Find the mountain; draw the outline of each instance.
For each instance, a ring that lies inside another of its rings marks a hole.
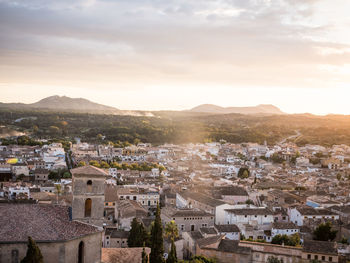
[[[228,114],[232,113],[245,114],[269,114],[267,115],[276,114],[285,114],[277,107],[273,105],[267,104],[263,104],[255,106],[247,107],[223,107],[211,104],[203,104],[188,110],[191,112],[214,113],[212,114]]]
[[[19,103],[0,103],[0,107],[3,108],[28,109],[35,109],[50,110],[65,111],[80,112],[95,113],[99,113],[114,114],[119,113],[119,110],[116,108],[92,102],[86,99],[80,98],[72,98],[65,96],[60,96],[54,95],[56,96],[51,96],[43,99],[37,102],[29,104]]]
[[[74,110],[85,111],[94,111],[92,110],[101,111],[105,110],[108,111],[117,111],[118,109],[89,101],[89,100],[81,98],[72,98],[65,96],[60,96],[54,95],[56,96],[51,96],[43,99],[35,103],[29,104],[27,105],[34,108],[56,109],[59,110],[71,110],[76,111]]]

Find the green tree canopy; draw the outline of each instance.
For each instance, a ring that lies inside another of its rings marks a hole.
[[[28,246],[26,255],[21,261],[21,263],[43,263],[43,257],[41,253],[40,249],[37,245],[35,241],[29,236],[28,238],[28,242],[27,246]]]
[[[313,234],[314,234],[314,240],[325,241],[333,241],[335,238],[337,234],[337,232],[336,230],[332,230],[332,226],[331,222],[327,222],[319,225],[315,230]]]
[[[150,263],[163,263],[164,261],[163,255],[164,251],[163,244],[163,231],[161,219],[160,214],[160,207],[158,203],[156,212],[156,216],[151,232],[151,246]]]

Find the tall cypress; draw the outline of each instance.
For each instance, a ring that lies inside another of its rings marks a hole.
[[[161,219],[160,214],[160,207],[158,203],[156,212],[156,216],[151,232],[151,248],[150,259],[150,263],[163,263],[164,261],[163,255],[164,251],[163,244],[163,232]]]
[[[145,250],[145,244],[143,245],[142,256],[141,254],[142,259],[142,263],[149,263],[148,258],[148,256]]]
[[[170,249],[168,257],[166,263],[177,263],[176,247],[175,244],[174,240],[172,237],[171,244],[171,249]]]
[[[132,221],[131,225],[131,229],[130,229],[128,238],[127,242],[129,247],[138,247],[142,246],[141,237],[139,234],[140,230],[140,226],[136,218],[135,217]]]
[[[21,261],[21,263],[43,263],[43,257],[39,248],[34,240],[29,236],[28,238],[28,242],[27,246],[28,246],[26,255]]]

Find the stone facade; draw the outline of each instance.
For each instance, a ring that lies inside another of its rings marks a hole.
[[[73,199],[72,204],[72,216],[73,220],[77,220],[92,224],[102,227],[104,215],[104,207],[105,195],[104,197],[105,185],[106,173],[99,169],[94,167],[88,166],[87,168],[83,167],[77,168],[72,170]]]
[[[43,242],[37,242],[42,254],[45,263],[75,263],[79,262],[79,250],[79,244],[83,244],[82,253],[83,261],[80,262],[87,263],[99,263],[101,259],[101,246],[98,245],[101,243],[102,235],[101,231],[93,234],[72,240],[67,241]],[[27,242],[9,242],[7,243],[0,243],[0,262],[4,262],[18,263],[25,257],[27,249]]]

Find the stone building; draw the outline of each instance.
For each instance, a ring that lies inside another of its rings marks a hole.
[[[72,209],[72,216],[73,220],[77,220],[92,224],[99,226],[102,226],[104,218],[105,184],[105,179],[108,174],[102,170],[93,166],[88,165],[88,166],[79,167],[71,170],[72,176],[72,190],[73,194]]]
[[[101,246],[102,234],[100,230],[93,226],[72,220],[71,215],[71,209],[65,206],[53,205],[2,203],[0,207],[0,262],[5,262],[18,263],[26,256],[28,235],[32,237],[40,248],[45,263],[97,263],[101,261]]]

